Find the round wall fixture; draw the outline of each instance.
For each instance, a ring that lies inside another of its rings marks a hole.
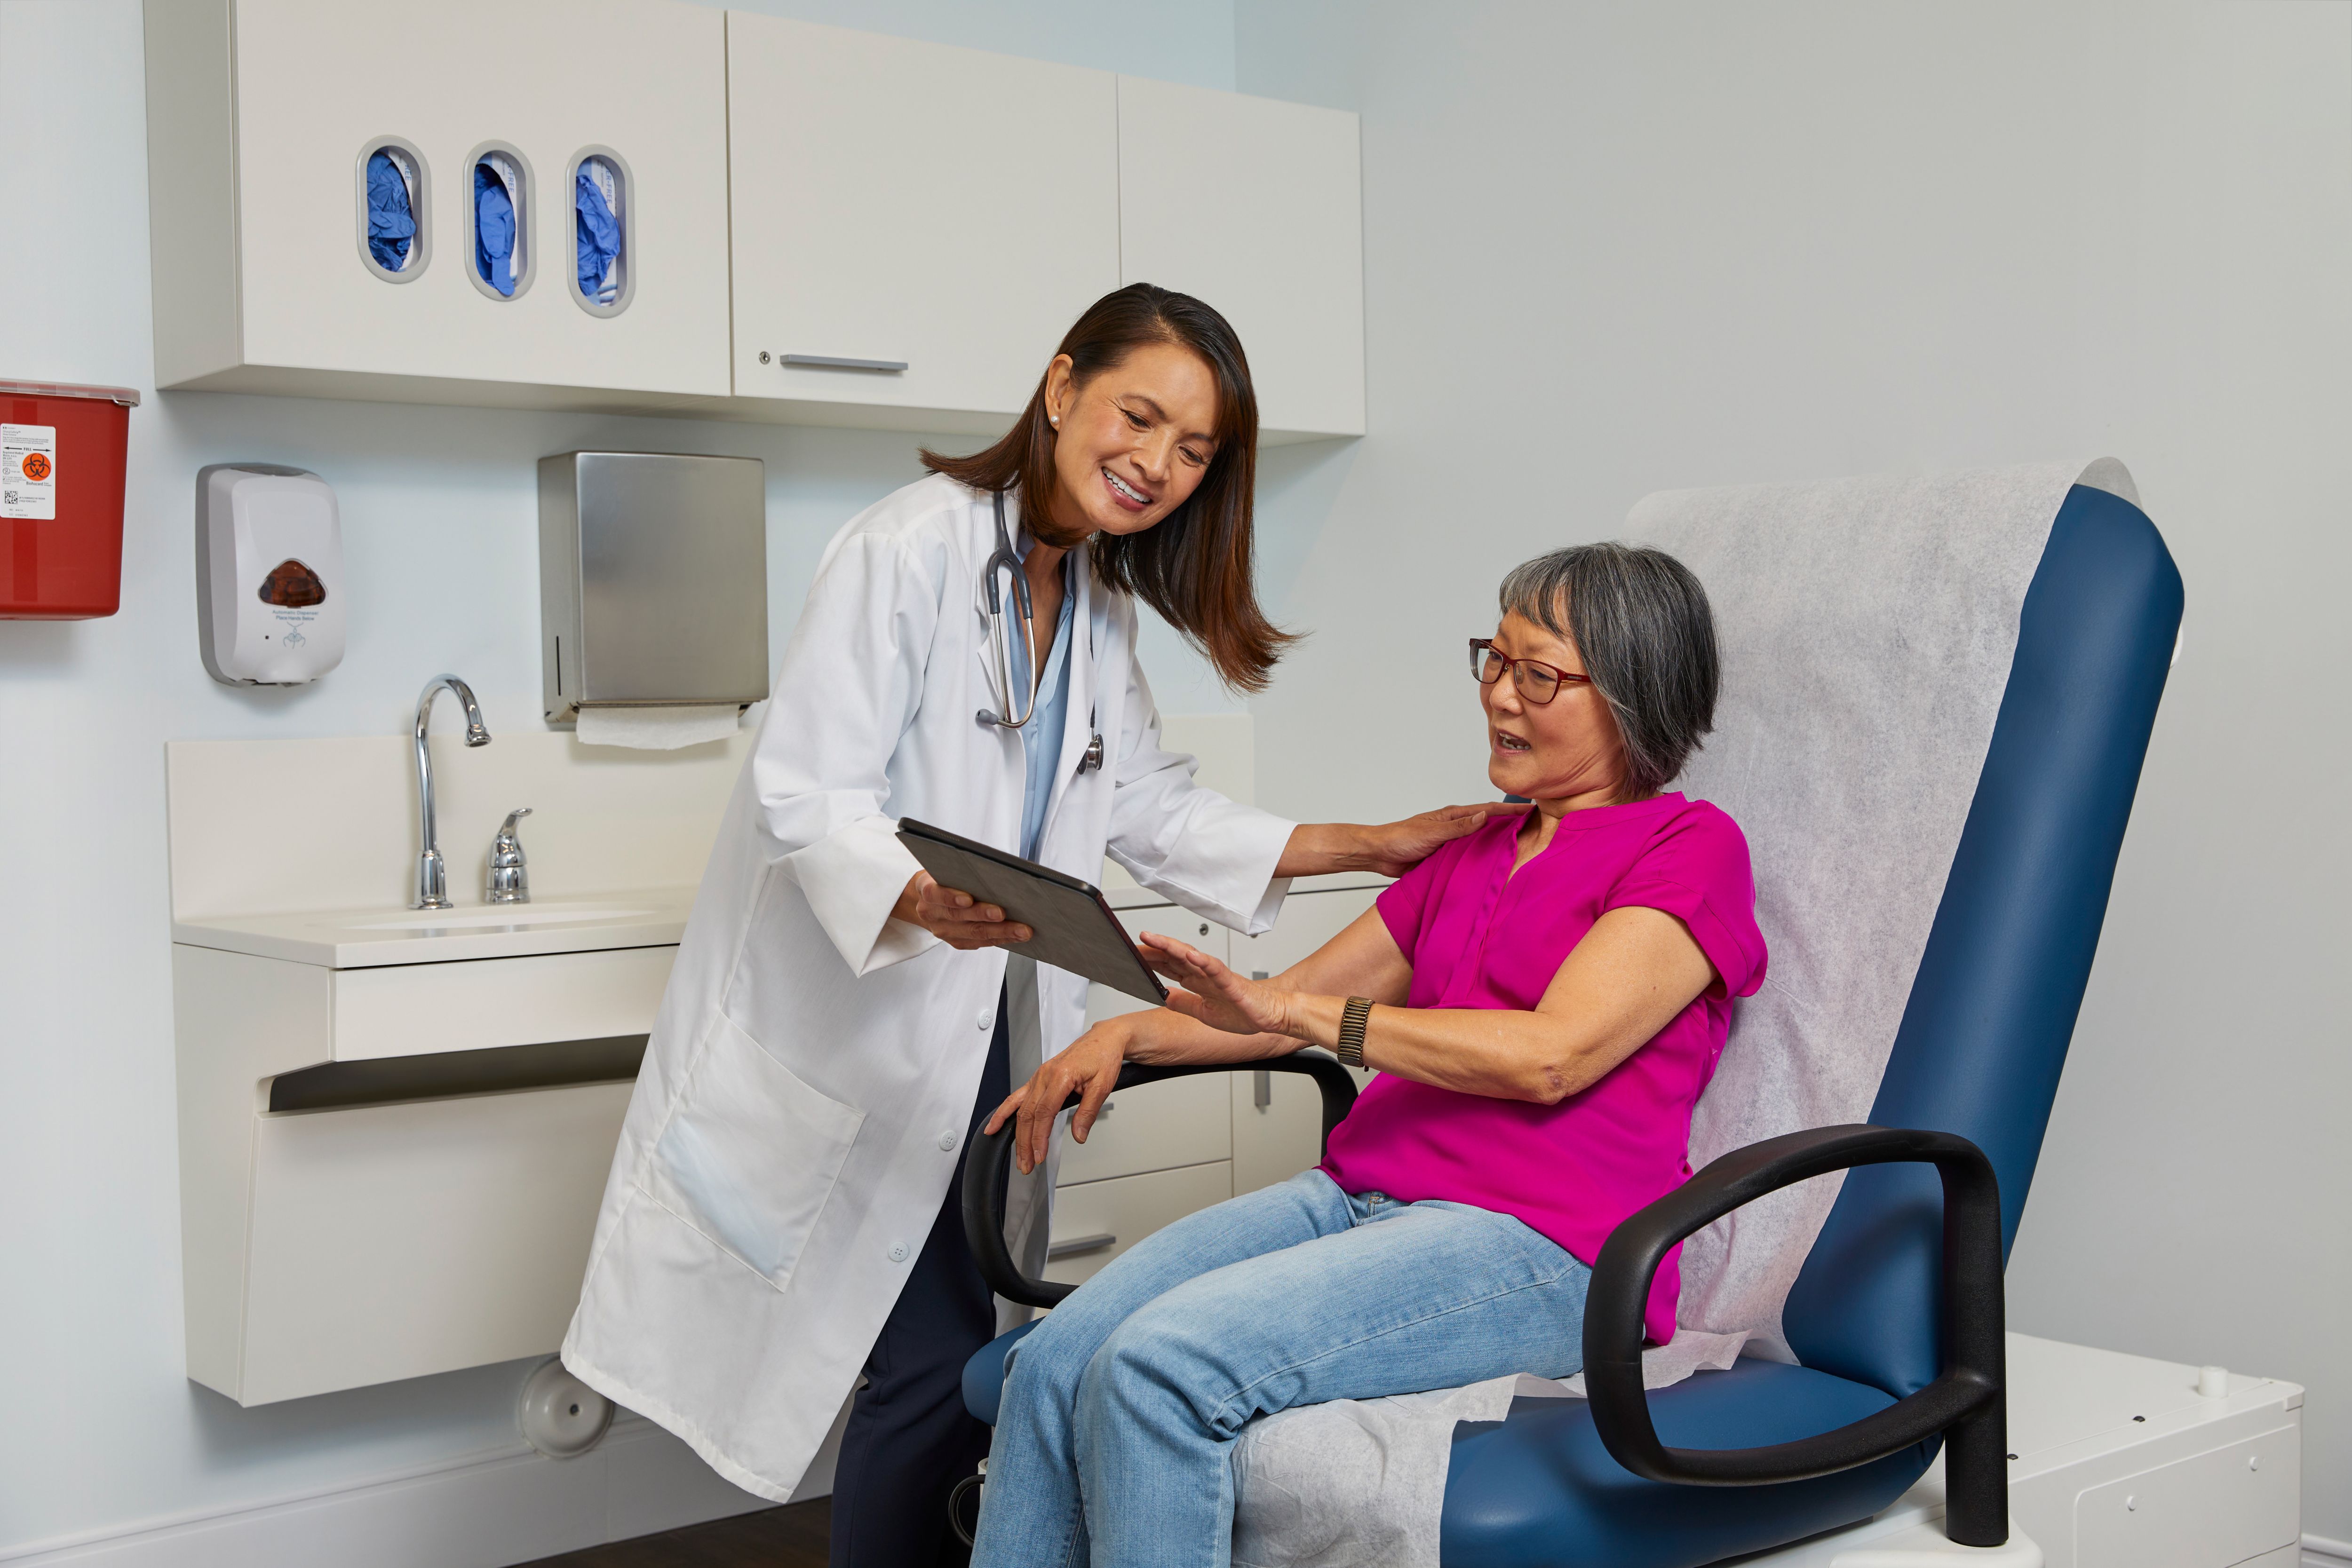
[[[590,1451],[603,1439],[612,1422],[614,1408],[611,1401],[566,1371],[558,1357],[551,1357],[533,1370],[523,1385],[518,1404],[518,1422],[523,1436],[536,1450],[552,1458],[569,1458]]]

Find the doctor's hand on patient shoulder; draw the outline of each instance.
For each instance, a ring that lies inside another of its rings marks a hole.
[[[890,913],[892,918],[917,925],[959,950],[969,951],[991,946],[1016,944],[1029,940],[1033,933],[1027,925],[1006,921],[1001,906],[977,902],[970,894],[940,885],[928,872],[918,872],[906,884]]]
[[[1386,824],[1303,824],[1294,829],[1276,869],[1276,876],[1284,878],[1346,872],[1367,872],[1393,877],[1402,874],[1450,841],[1468,835],[1496,814],[1521,815],[1530,808],[1525,802],[1495,802],[1444,807]]]

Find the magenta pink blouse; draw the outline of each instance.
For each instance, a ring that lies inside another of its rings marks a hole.
[[[1322,1169],[1349,1193],[1378,1191],[1401,1200],[1447,1199],[1514,1216],[1590,1265],[1616,1224],[1686,1180],[1691,1114],[1725,1045],[1735,998],[1753,994],[1767,969],[1746,840],[1732,819],[1713,805],[1675,795],[1566,814],[1544,851],[1512,875],[1517,818],[1500,818],[1441,849],[1381,894],[1376,906],[1412,968],[1409,1008],[1534,1009],[1570,952],[1604,912],[1629,904],[1658,909],[1682,919],[1717,971],[1718,981],[1605,1078],[1555,1105],[1546,1105],[1453,1092],[1381,1073],[1331,1137]],[[1673,1337],[1679,1289],[1678,1247],[1659,1270],[1647,1303],[1644,1330],[1658,1343]]]

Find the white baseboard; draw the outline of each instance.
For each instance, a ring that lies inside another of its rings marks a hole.
[[[2352,1568],[2352,1542],[2306,1533],[2301,1537],[2301,1568]]]
[[[495,1568],[772,1506],[719,1479],[687,1446],[642,1417],[624,1416],[597,1448],[572,1460],[551,1460],[520,1444],[259,1504],[205,1511],[0,1550],[0,1562],[13,1568]],[[831,1443],[802,1488],[803,1495],[823,1495],[831,1489]]]

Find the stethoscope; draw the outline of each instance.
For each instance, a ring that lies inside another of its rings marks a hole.
[[[1001,490],[992,494],[996,545],[980,578],[980,608],[988,623],[1001,709],[980,708],[974,717],[979,725],[1018,731],[1034,718],[1037,704],[1037,684],[1032,685],[1026,709],[1013,717],[1014,682],[1010,655],[1010,630],[998,585],[999,572],[1009,574],[1013,599],[1021,621],[1025,647],[1034,648],[1033,601],[1021,559],[1013,549],[1006,521],[1003,495]],[[1105,756],[1103,738],[1096,726],[1096,711],[1089,710],[1090,738],[1077,768],[1080,775],[1100,769]]]

